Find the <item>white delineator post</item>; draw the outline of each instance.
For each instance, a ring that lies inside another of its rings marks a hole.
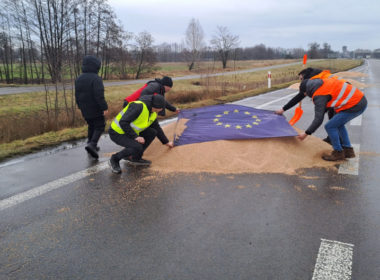
[[[268,88],[271,88],[271,71],[268,71]]]

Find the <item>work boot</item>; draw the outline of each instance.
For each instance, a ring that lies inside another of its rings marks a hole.
[[[151,165],[152,162],[148,160],[142,159],[142,158],[138,160],[134,159],[130,157],[130,158],[125,159],[129,165],[136,166],[147,166]]]
[[[98,153],[97,152],[96,148],[92,143],[88,143],[90,144],[87,144],[85,148],[88,153],[93,157],[96,159],[100,158],[99,157]]]
[[[97,146],[95,148],[97,152],[101,149],[99,148],[101,147]],[[87,145],[91,143],[92,142],[87,142]]]
[[[355,158],[355,153],[353,147],[343,147],[344,152],[345,156],[345,158]]]
[[[118,161],[114,155],[112,155],[108,163],[109,163],[109,164],[111,168],[113,173],[120,174],[122,172],[119,164],[119,159]]]
[[[343,160],[345,159],[345,155],[344,150],[341,151],[333,150],[330,155],[323,155],[322,158],[327,161],[338,161]]]

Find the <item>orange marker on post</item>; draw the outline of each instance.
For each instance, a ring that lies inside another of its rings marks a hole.
[[[304,54],[303,59],[303,67],[307,66],[306,65],[307,59],[307,54]]]

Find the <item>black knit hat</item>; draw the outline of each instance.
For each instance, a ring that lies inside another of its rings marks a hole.
[[[161,109],[165,107],[166,103],[165,99],[162,95],[156,94],[158,95],[153,95],[152,100],[152,107],[155,108]]]
[[[315,68],[307,67],[309,68],[303,69],[300,73],[299,71],[298,75],[302,75],[303,77],[303,79],[308,79],[316,75],[317,75],[322,72],[322,70]]]
[[[173,86],[173,82],[171,78],[167,76],[164,76],[161,80],[161,84],[165,86],[167,86],[171,88]]]

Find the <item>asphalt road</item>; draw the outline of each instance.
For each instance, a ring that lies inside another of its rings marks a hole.
[[[123,165],[123,174],[112,174],[106,163],[109,153],[119,149],[105,135],[101,141],[102,155],[99,162],[93,162],[86,154],[83,143],[63,146],[53,151],[46,151],[3,163],[0,167],[0,279],[257,279],[261,280],[284,279],[350,279],[371,280],[380,279],[380,192],[379,187],[380,147],[379,142],[380,128],[378,124],[380,107],[380,60],[369,60],[364,66],[354,70],[369,74],[359,81],[372,86],[363,90],[370,103],[362,118],[347,126],[352,140],[360,151],[359,160],[337,172],[308,168],[298,175],[272,174],[155,174],[148,169],[132,169]],[[274,110],[281,107],[295,91],[285,89],[237,102],[245,105]],[[303,103],[304,115],[296,126],[306,128],[313,116],[313,107],[311,101]],[[315,135],[323,138],[326,134],[321,127]]]
[[[190,75],[179,77],[172,78],[175,80],[179,80],[198,79],[205,76],[211,77],[216,76],[220,76],[237,74],[269,70],[289,66],[294,65],[301,64],[301,62],[294,62],[292,63],[283,64],[264,67],[260,67],[249,69],[219,73],[197,75]],[[55,90],[55,86],[47,86],[47,88],[44,86],[19,86],[15,87],[0,87],[0,95],[5,95],[25,93],[38,92],[44,92],[46,89],[51,90]],[[143,84],[152,79],[142,79],[138,80],[117,81],[111,82],[104,81],[104,87],[124,85],[139,84]],[[71,91],[71,86],[67,85],[67,86]]]

